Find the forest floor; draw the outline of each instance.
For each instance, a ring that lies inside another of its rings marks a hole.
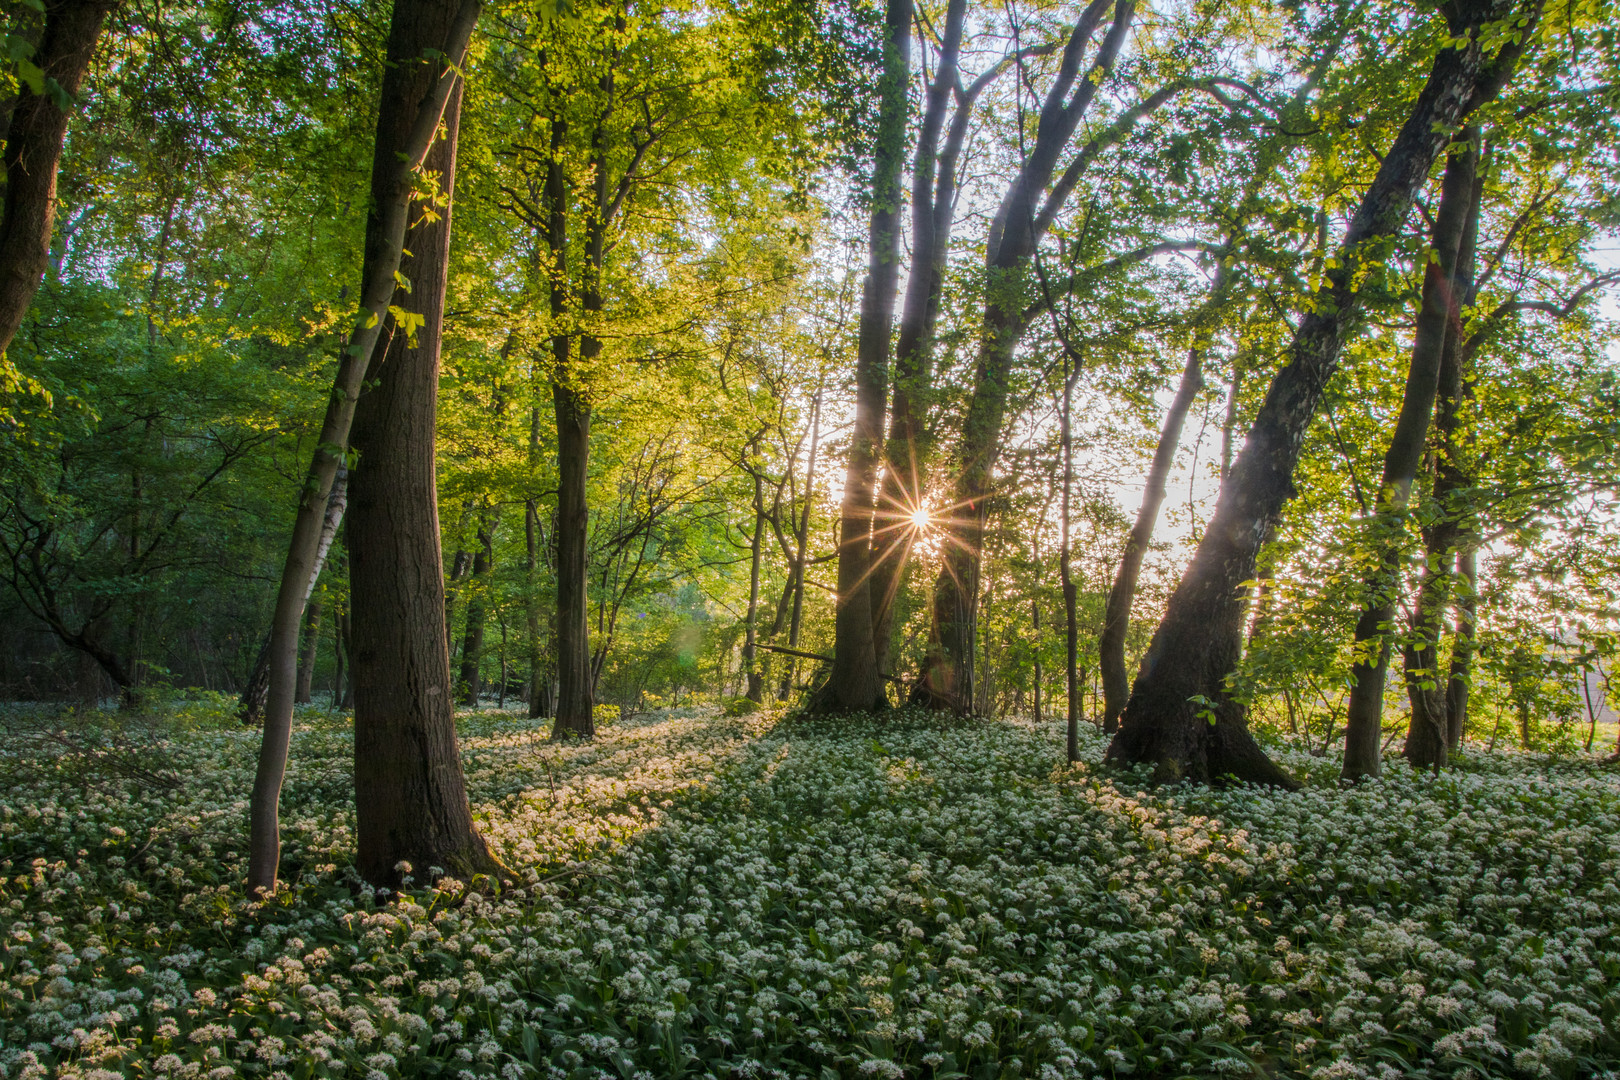
[[[832,723],[674,709],[619,723],[586,745],[552,746],[544,725],[491,711],[462,718],[462,742],[476,813],[519,885],[488,897],[443,882],[381,901],[352,885],[351,736],[346,724],[311,712],[297,727],[284,799],[286,889],[266,905],[242,899],[245,808],[257,742],[219,702],[177,708],[159,720],[11,714],[0,752],[0,1077],[493,1076],[505,1078],[844,1077],[1612,1077],[1620,1056],[1620,781],[1613,767],[1513,753],[1473,754],[1437,779],[1391,764],[1385,780],[1342,791],[1334,762],[1274,747],[1306,789],[1145,791],[1139,777],[1064,765],[1058,725],[948,722],[907,713]],[[1086,760],[1101,759],[1102,738],[1085,735]]]

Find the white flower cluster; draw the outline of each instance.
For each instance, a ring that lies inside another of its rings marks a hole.
[[[522,884],[484,897],[419,866],[414,891],[380,898],[352,880],[351,739],[343,725],[306,715],[296,734],[284,801],[286,890],[264,905],[241,897],[243,830],[255,739],[226,721],[176,732],[169,749],[180,790],[144,790],[133,781],[55,770],[49,758],[10,759],[0,830],[0,1077],[352,1077],[651,1078],[1278,1076],[1318,1077],[1607,1077],[1620,1053],[1620,789],[1611,770],[1514,754],[1478,757],[1438,779],[1393,767],[1384,781],[1342,791],[1315,758],[1277,750],[1311,785],[1295,795],[1245,789],[1143,792],[1132,777],[1061,764],[1061,732],[1020,722],[965,724],[906,713],[837,723],[786,723],[767,713],[733,720],[688,709],[615,725],[589,744],[552,746],[543,727],[494,713],[463,718],[463,746],[480,825]]]

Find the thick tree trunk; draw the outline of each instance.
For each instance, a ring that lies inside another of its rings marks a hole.
[[[469,599],[458,682],[463,691],[465,705],[476,707],[480,690],[480,679],[487,613],[485,590],[493,561],[493,511],[486,506],[480,521],[477,536],[479,547],[472,561]]]
[[[1105,608],[1104,624],[1099,639],[1099,666],[1104,695],[1103,731],[1110,734],[1116,732],[1129,694],[1129,679],[1125,659],[1125,645],[1134,595],[1144,557],[1156,525],[1158,513],[1166,496],[1168,474],[1173,464],[1185,418],[1204,385],[1201,358],[1201,342],[1190,347],[1178,389],[1167,412],[1144,487],[1143,500],[1125,546]]]
[[[248,892],[273,891],[279,859],[279,798],[289,744],[299,621],[313,576],[325,508],[338,470],[372,354],[385,327],[395,327],[386,310],[395,298],[416,174],[433,146],[452,93],[460,84],[459,65],[482,8],[479,0],[398,0],[393,9],[386,67],[382,81],[362,276],[361,309],[342,355],[300,500],[277,594],[269,650],[270,671],[263,737],[252,797]]]
[[[317,598],[306,604],[304,616],[304,639],[299,658],[296,681],[295,703],[310,704],[313,674],[319,650],[322,603]]]
[[[1518,58],[1518,43],[1488,58],[1470,35],[1463,49],[1440,49],[1423,90],[1350,223],[1333,270],[1294,334],[1293,358],[1275,377],[1221,493],[1215,513],[1160,622],[1108,754],[1110,762],[1154,764],[1161,780],[1239,780],[1292,787],[1297,783],[1269,760],[1247,728],[1246,711],[1226,690],[1226,679],[1236,668],[1243,649],[1243,583],[1254,578],[1255,560],[1293,491],[1293,474],[1304,437],[1359,310],[1358,273],[1365,254],[1400,229],[1434,162],[1468,112],[1497,91]],[[1455,37],[1513,13],[1507,2],[1466,5],[1466,23],[1452,24]],[[1531,40],[1539,6],[1530,12],[1520,40]]]
[[[1297,783],[1267,758],[1247,729],[1245,709],[1227,691],[1226,680],[1239,664],[1243,639],[1242,584],[1254,577],[1257,555],[1293,492],[1293,474],[1308,427],[1360,307],[1357,284],[1362,262],[1384,239],[1398,232],[1436,159],[1469,111],[1497,91],[1516,61],[1520,45],[1511,44],[1495,57],[1486,57],[1472,35],[1479,26],[1512,15],[1511,4],[1498,0],[1465,6],[1466,22],[1453,26],[1453,35],[1469,41],[1463,49],[1441,49],[1415,106],[1348,227],[1334,268],[1295,333],[1290,361],[1273,380],[1192,561],[1171,598],[1145,658],[1108,759],[1117,763],[1152,763],[1160,780],[1214,781],[1227,778],[1290,787]],[[1521,40],[1533,38],[1533,25],[1524,26]]]
[[[1407,545],[1407,514],[1412,486],[1421,465],[1445,354],[1458,348],[1461,335],[1458,270],[1462,240],[1470,215],[1477,158],[1477,131],[1466,131],[1467,147],[1453,152],[1448,159],[1425,273],[1411,359],[1400,412],[1386,453],[1371,537],[1376,561],[1365,585],[1366,599],[1355,629],[1355,660],[1352,666],[1342,778],[1356,780],[1380,775],[1383,737],[1382,720],[1387,673]],[[1425,751],[1409,740],[1408,755],[1416,751],[1427,760],[1444,751],[1445,736],[1443,720],[1438,726],[1426,723],[1418,741],[1431,747]]]
[[[880,601],[872,593],[870,576],[874,555],[874,515],[888,391],[890,341],[898,283],[901,197],[900,178],[904,165],[912,6],[909,0],[887,0],[882,76],[871,190],[868,273],[863,286],[855,377],[855,414],[840,515],[834,657],[831,674],[811,703],[811,710],[833,712],[887,708],[888,700],[878,660],[875,619]]]
[[[408,301],[424,321],[414,340],[395,331],[374,383],[358,404],[352,437],[358,460],[351,483],[353,503],[348,528],[355,649],[351,659],[355,691],[355,774],[358,870],[366,882],[396,888],[405,872],[424,882],[431,866],[463,880],[500,869],[473,822],[457,746],[446,631],[435,469],[435,431],[441,331],[447,277],[460,98],[458,85],[444,108],[445,138],[436,144],[426,160],[443,202],[436,220],[421,220],[409,233],[400,271],[413,285]],[[443,40],[452,11],[439,4],[418,14],[428,41]]]
[[[4,154],[5,185],[3,207],[0,211],[0,358],[8,351],[50,262],[50,245],[56,206],[57,175],[69,118],[47,83],[38,94],[26,84],[21,86],[9,117]],[[107,14],[116,6],[114,0],[48,0],[45,6],[43,30],[32,61],[70,98],[80,92]]]

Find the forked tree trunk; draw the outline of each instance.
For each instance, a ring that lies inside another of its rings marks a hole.
[[[985,265],[985,297],[974,383],[956,454],[956,475],[941,570],[935,583],[930,642],[924,675],[910,696],[915,703],[963,713],[973,709],[977,598],[982,548],[1016,346],[1028,326],[1026,284],[1030,263],[1044,234],[1105,136],[1094,139],[1054,183],[1058,162],[1113,67],[1135,18],[1133,0],[1092,0],[1068,36],[1057,74],[1043,101],[1033,148],[1006,192],[991,225]],[[1081,62],[1092,37],[1110,11],[1114,18],[1088,71],[1081,73]],[[1141,114],[1128,112],[1110,131],[1133,122]]]
[[[444,592],[435,468],[435,428],[442,324],[447,278],[461,91],[456,86],[444,110],[445,134],[425,160],[442,202],[436,220],[421,219],[409,233],[400,271],[413,285],[407,301],[424,320],[414,339],[396,330],[374,382],[358,403],[352,437],[358,460],[351,483],[353,504],[348,526],[354,648],[357,867],[363,879],[378,886],[397,887],[404,872],[425,881],[432,866],[462,880],[499,871],[499,865],[473,824],[456,738],[447,634],[443,620]],[[443,40],[452,12],[442,7],[421,13],[430,40]]]
[[[1383,737],[1382,720],[1386,681],[1407,548],[1407,516],[1412,486],[1421,465],[1445,356],[1460,347],[1459,256],[1473,198],[1478,134],[1471,129],[1465,133],[1466,147],[1449,155],[1430,249],[1425,250],[1426,264],[1412,353],[1401,407],[1385,458],[1370,540],[1375,548],[1375,563],[1364,586],[1366,599],[1355,629],[1355,660],[1352,666],[1342,778],[1356,780],[1380,775]],[[1445,737],[1443,719],[1437,724],[1425,723],[1419,741],[1444,753]],[[1420,751],[1426,759],[1434,754]]]
[[[1125,546],[1105,608],[1104,624],[1099,639],[1099,666],[1104,695],[1103,731],[1115,733],[1129,693],[1129,679],[1125,659],[1125,648],[1130,613],[1144,555],[1150,543],[1159,511],[1166,496],[1168,475],[1175,458],[1183,425],[1191,406],[1204,385],[1201,361],[1201,342],[1190,347],[1178,389],[1167,412],[1144,487],[1143,500]]]
[[[1152,763],[1160,780],[1214,781],[1227,778],[1294,788],[1296,782],[1269,760],[1248,731],[1245,708],[1228,693],[1227,680],[1240,661],[1243,638],[1243,583],[1254,578],[1257,556],[1293,492],[1293,475],[1306,433],[1328,379],[1337,369],[1343,344],[1354,328],[1359,302],[1357,283],[1362,262],[1385,238],[1397,234],[1437,158],[1470,110],[1493,95],[1511,73],[1523,41],[1532,39],[1539,5],[1527,10],[1518,40],[1487,57],[1476,40],[1479,27],[1516,15],[1508,0],[1464,4],[1461,21],[1451,23],[1453,38],[1467,44],[1439,51],[1423,90],[1350,223],[1329,276],[1295,333],[1290,362],[1277,374],[1218,500],[1217,508],[1153,638],[1107,758],[1113,763]]]
[[[117,5],[113,0],[46,0],[42,33],[32,60],[48,81],[37,92],[23,81],[10,112],[4,155],[4,199],[0,214],[0,358],[7,352],[48,267],[56,203],[57,175],[70,113],[59,106],[49,81],[71,98],[80,92],[107,14]]]
[[[381,90],[363,268],[360,312],[338,364],[335,382],[300,499],[278,590],[268,651],[270,668],[264,729],[252,798],[248,893],[274,890],[279,859],[279,799],[289,744],[299,621],[312,578],[327,500],[337,474],[373,351],[385,327],[394,325],[387,310],[395,298],[416,174],[433,146],[453,89],[460,87],[460,63],[478,19],[482,0],[395,0]],[[442,581],[434,591],[442,597]]]
[[[887,708],[888,700],[878,660],[875,620],[878,604],[871,588],[870,575],[874,554],[874,515],[888,391],[890,341],[898,283],[901,203],[900,177],[904,166],[912,7],[910,0],[887,0],[869,224],[869,264],[862,295],[855,376],[855,413],[840,515],[834,655],[831,673],[810,704],[811,711],[836,712]]]
[[[476,707],[480,690],[480,679],[487,613],[485,590],[493,561],[493,512],[487,506],[480,520],[477,536],[479,547],[472,561],[469,599],[458,680],[463,690],[465,705]]]
[[[953,96],[958,90],[958,61],[967,5],[965,0],[950,0],[947,6],[939,62],[928,90],[912,166],[911,201],[911,267],[898,326],[886,465],[878,498],[869,586],[874,608],[874,646],[880,673],[888,669],[895,602],[915,535],[910,516],[923,504],[928,449],[924,444],[932,368],[933,341],[955,207],[955,172],[975,94],[966,94],[957,106],[957,119],[947,133],[945,122]]]
[[[1461,737],[1471,657],[1473,601],[1471,576],[1459,605],[1451,669],[1443,679],[1439,669],[1439,643],[1455,591],[1453,572],[1465,558],[1471,572],[1473,556],[1469,546],[1477,527],[1471,507],[1471,480],[1464,466],[1461,425],[1469,388],[1471,358],[1461,322],[1461,311],[1475,302],[1477,238],[1483,178],[1474,176],[1468,194],[1466,218],[1459,245],[1454,288],[1456,299],[1438,376],[1438,406],[1434,420],[1435,470],[1433,497],[1440,518],[1424,528],[1426,558],[1418,589],[1410,632],[1403,651],[1403,667],[1411,712],[1404,754],[1414,767],[1439,769]],[[1478,131],[1469,130],[1470,140],[1478,140]],[[1454,705],[1459,714],[1454,721],[1450,715]]]

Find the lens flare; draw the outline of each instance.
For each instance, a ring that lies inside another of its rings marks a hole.
[[[921,531],[925,530],[931,525],[931,516],[929,511],[925,508],[918,508],[911,513],[910,518],[910,523],[914,530]]]

